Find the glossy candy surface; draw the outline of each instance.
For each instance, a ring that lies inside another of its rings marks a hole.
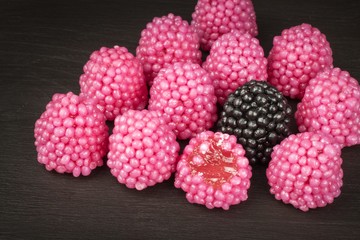
[[[241,145],[236,143],[236,137],[218,132],[214,133],[209,131],[205,131],[192,138],[184,150],[177,165],[177,171],[175,177],[175,187],[180,188],[186,192],[186,197],[189,202],[204,205],[209,209],[216,208],[222,208],[227,211],[231,205],[235,205],[247,199],[247,191],[250,186],[250,179],[252,175],[248,159],[244,156],[245,152]]]
[[[268,81],[287,97],[301,99],[310,80],[315,77],[317,73],[328,67],[332,67],[333,60],[332,55],[332,51],[325,35],[320,32],[320,30],[308,24],[305,23],[283,30],[280,36],[275,36],[273,40],[273,46],[268,57],[268,73],[269,77]]]
[[[224,105],[223,111],[221,112],[219,120],[217,124],[217,129],[222,132],[235,135],[238,142],[243,146],[246,151],[246,155],[251,164],[261,163],[266,165],[269,161],[273,146],[279,143],[290,134],[290,119],[291,109],[286,99],[283,95],[267,82],[253,80],[238,88],[234,93],[230,94]]]
[[[41,116],[36,122],[34,131],[35,139],[35,144],[38,154],[37,158],[39,163],[44,164],[48,171],[54,170],[59,173],[72,173],[76,178],[80,175],[88,176],[92,170],[104,164],[102,158],[106,155],[108,139],[108,128],[105,122],[105,116],[95,106],[93,100],[82,97],[80,97],[70,92],[66,94],[54,94],[51,101],[47,104],[45,112]]]
[[[206,60],[203,64],[203,68],[208,71],[213,82],[218,102],[222,105],[230,93],[234,92],[237,88],[243,85],[247,82],[254,79],[261,81],[265,81],[268,77],[267,72],[267,60],[264,56],[264,52],[258,40],[250,35],[242,33],[239,31],[231,31],[231,32],[223,35],[215,41]]]
[[[141,64],[127,49],[123,47],[116,46],[113,48],[109,48],[103,47],[91,54],[90,59],[84,66],[84,74],[81,75],[79,82],[82,94],[86,95],[97,100],[97,107],[104,112],[107,120],[114,120],[116,116],[120,115],[129,109],[137,109],[139,110],[145,108],[148,98],[148,92]]]
[[[177,157],[180,148],[175,135],[169,128],[165,121],[158,112],[145,110],[140,111],[136,110],[130,110],[115,119],[115,126],[112,134],[109,139],[109,149],[107,165],[111,170],[112,175],[117,178],[120,183],[124,184],[129,188],[135,188],[140,191],[170,178],[171,173],[175,171]]]
[[[155,110],[159,111],[179,139],[187,139],[193,137],[198,133],[211,128],[215,122],[217,118],[216,98],[211,80],[207,72],[197,64],[191,63],[183,63],[179,62],[162,69],[154,80],[154,83],[150,90],[149,110]]]
[[[220,36],[229,32],[232,30],[237,30],[243,33],[248,33],[252,36],[256,36],[258,32],[256,21],[256,17],[252,1],[250,0],[198,0],[192,15],[192,20],[191,24],[195,29],[199,36],[202,49],[208,51],[212,45]]]
[[[305,95],[301,102],[298,104],[295,116],[298,126],[300,132],[308,131],[315,132],[317,131],[332,135],[338,143],[344,146],[351,146],[356,144],[360,144],[360,86],[357,80],[351,77],[349,73],[338,68],[328,69],[323,72],[318,74],[315,78],[310,81],[308,87],[306,88]]]
[[[201,52],[199,49],[199,38],[192,27],[188,23],[179,16],[170,13],[166,16],[156,17],[151,22],[147,24],[145,29],[141,33],[141,37],[139,41],[139,44],[136,50],[136,56],[142,64],[144,69],[144,73],[149,86],[151,86],[155,77],[156,77],[161,68],[166,67],[170,64],[177,62],[186,62],[201,63]]]
[[[275,198],[293,206],[303,211],[307,211],[319,207],[323,207],[333,202],[335,198],[339,196],[341,192],[340,189],[343,184],[343,171],[341,167],[342,162],[340,145],[334,143],[332,137],[321,133],[305,132],[290,136],[282,141],[279,145],[275,146],[272,155],[272,159],[266,172],[271,193],[275,195]]]

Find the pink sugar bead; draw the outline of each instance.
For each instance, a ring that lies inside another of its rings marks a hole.
[[[81,88],[82,93],[98,101],[97,107],[104,112],[107,120],[114,120],[116,116],[120,115],[129,109],[144,109],[147,103],[148,92],[142,67],[138,59],[133,56],[125,47],[114,46],[114,48],[109,48],[103,47],[91,54],[90,59],[84,66],[84,74],[81,75],[79,83]]]
[[[88,176],[92,170],[99,166],[103,165],[103,158],[107,152],[108,134],[108,128],[105,122],[105,117],[96,106],[94,101],[85,97],[76,95],[71,92],[64,94],[54,94],[51,101],[47,104],[45,112],[41,116],[36,122],[34,132],[35,140],[35,144],[38,154],[38,162],[45,165],[45,168],[49,171],[54,170],[60,173],[72,173],[76,178],[80,175]]]
[[[206,60],[203,64],[203,68],[209,73],[214,85],[216,95],[220,104],[224,104],[229,94],[235,91],[239,87],[251,80],[260,80],[265,81],[267,78],[267,60],[264,56],[264,52],[257,39],[248,34],[245,34],[239,31],[231,31],[231,32],[223,35],[216,40],[212,46],[210,53]]]
[[[272,158],[266,171],[266,175],[270,186],[270,193],[275,195],[275,198],[293,206],[303,211],[325,206],[332,203],[334,199],[340,195],[343,182],[342,180],[343,176],[341,152],[340,145],[336,144],[331,136],[320,133],[304,132],[305,133],[294,134],[283,140],[280,144],[275,146],[271,156]],[[293,150],[300,147],[304,141],[310,143],[310,147],[302,154]]]
[[[171,13],[166,16],[162,16],[161,18],[155,17],[151,22],[147,24],[145,29],[141,33],[141,37],[139,41],[139,44],[136,50],[136,57],[139,59],[143,66],[146,79],[151,87],[154,78],[156,77],[161,68],[168,66],[170,64],[177,62],[186,62],[201,63],[201,52],[199,49],[199,39],[193,28],[189,26],[188,22],[184,20],[179,16],[176,16]]]
[[[107,165],[111,170],[112,175],[117,178],[118,182],[124,184],[129,188],[135,188],[138,190],[142,190],[157,183],[160,183],[170,178],[171,174],[175,171],[177,157],[180,147],[176,140],[176,136],[169,128],[165,121],[161,116],[159,112],[144,110],[130,110],[115,119],[113,133],[109,139],[109,149]]]
[[[154,82],[150,90],[149,110],[155,110],[161,112],[165,120],[169,125],[179,139],[187,139],[194,136],[198,133],[211,128],[217,119],[216,99],[213,86],[208,73],[197,64],[193,63],[185,63],[179,62],[162,69],[154,80]]]
[[[343,146],[351,146],[360,143],[360,86],[357,80],[351,77],[349,73],[338,68],[327,69],[320,73],[313,79],[309,83],[302,101],[298,104],[295,116],[297,123],[300,132],[309,131],[314,132],[318,131],[332,135],[337,142]]]
[[[195,138],[191,139],[189,143],[185,148],[183,153],[180,157],[177,167],[174,184],[176,188],[180,188],[186,192],[186,197],[189,202],[204,205],[209,209],[218,208],[222,208],[227,211],[230,207],[248,199],[247,191],[250,187],[251,167],[248,160],[245,156],[245,151],[240,144],[236,144],[236,137],[231,135],[220,133],[221,132],[214,133],[210,131],[200,132]]]
[[[309,24],[303,23],[303,24],[286,29],[282,31],[281,36],[275,36],[273,40],[273,46],[268,57],[268,73],[269,77],[268,81],[287,97],[301,99],[303,96],[309,81],[316,76],[316,74],[326,68],[331,67],[333,62],[332,53],[329,42],[326,40],[326,36],[320,32],[317,28],[313,27]]]
[[[195,10],[192,14],[192,20],[191,24],[195,29],[199,36],[202,49],[209,50],[215,41],[222,35],[234,30],[240,31],[242,33],[248,33],[252,36],[256,36],[258,32],[256,21],[256,17],[252,1],[250,0],[198,0]]]

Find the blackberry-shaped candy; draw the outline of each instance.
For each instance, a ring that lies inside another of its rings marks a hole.
[[[320,32],[320,30],[305,23],[282,31],[281,36],[275,36],[273,42],[273,47],[270,52],[268,58],[268,81],[287,97],[301,99],[310,80],[315,77],[317,73],[328,67],[332,67],[333,60],[332,55],[332,51],[325,35]]]
[[[114,46],[113,48],[109,48],[103,47],[91,54],[90,59],[84,66],[84,74],[81,75],[79,83],[81,88],[82,93],[98,101],[97,107],[104,112],[107,120],[114,120],[116,116],[120,115],[129,109],[144,109],[147,103],[148,97],[148,92],[142,67],[138,59],[133,56],[125,47]]]
[[[195,10],[192,15],[192,20],[191,24],[195,29],[199,36],[202,49],[208,51],[212,45],[220,36],[229,32],[232,30],[237,30],[243,33],[248,33],[252,36],[256,36],[258,32],[256,21],[256,17],[252,1],[250,0],[198,0]]]
[[[341,192],[343,173],[341,166],[343,161],[341,157],[341,149],[339,145],[335,143],[333,138],[329,135],[321,133],[306,132],[290,136],[282,141],[279,145],[275,146],[266,173],[270,187],[270,192],[275,195],[275,198],[293,206],[303,211],[307,211],[319,207],[323,207],[333,202],[335,198],[339,196]]]
[[[154,80],[154,82],[150,90],[150,96],[148,109],[159,111],[179,139],[187,139],[193,137],[198,133],[209,129],[213,126],[217,119],[216,97],[212,83],[208,73],[198,64],[179,62],[162,69]]]
[[[90,174],[92,170],[99,166],[103,166],[103,160],[108,148],[108,129],[105,117],[95,105],[93,100],[82,96],[78,96],[70,92],[66,94],[54,94],[51,101],[47,104],[46,109],[41,116],[36,122],[34,132],[36,149],[38,153],[37,158],[39,163],[44,164],[48,171],[54,170],[59,173],[71,173],[76,177],[81,175],[86,176]]]
[[[265,164],[269,162],[271,153],[273,147],[290,134],[289,124],[290,120],[291,109],[285,97],[277,90],[267,82],[252,80],[237,89],[234,93],[230,94],[221,113],[217,126],[218,130],[222,132],[235,135],[238,142],[245,148],[247,157],[251,164],[260,163]]]
[[[253,79],[257,79],[262,80],[267,79],[267,60],[264,56],[264,52],[258,40],[249,34],[234,30],[229,33],[223,35],[215,41],[206,60],[203,64],[203,68],[208,71],[213,83],[218,101],[221,105],[223,105],[228,95],[247,82]]]
[[[305,93],[304,97],[298,105],[295,114],[298,126],[299,132],[322,132],[333,136],[337,142],[343,146],[351,146],[356,144],[360,144],[360,86],[357,80],[351,77],[349,73],[338,68],[327,69],[310,81]]]
[[[141,37],[139,41],[139,44],[136,50],[136,56],[142,64],[144,69],[144,73],[149,86],[151,86],[155,77],[156,77],[161,68],[166,67],[170,64],[177,62],[191,62],[201,64],[201,52],[199,48],[199,38],[194,29],[190,26],[188,22],[179,17],[171,13],[166,16],[156,17],[151,22],[147,24],[145,29],[141,33]]]
[[[242,146],[236,143],[236,137],[231,135],[225,134],[218,132],[205,131],[192,138],[184,150],[177,165],[177,170],[175,178],[175,187],[180,188],[186,192],[186,197],[189,202],[204,205],[209,209],[216,208],[222,208],[227,211],[231,205],[234,205],[246,200],[248,196],[247,191],[250,186],[250,179],[252,175],[248,159],[244,156],[245,152]]]
[[[165,121],[161,116],[159,112],[144,110],[130,110],[115,119],[113,133],[109,139],[109,149],[107,165],[111,170],[112,175],[117,178],[118,182],[124,184],[129,188],[135,188],[140,191],[170,178],[171,174],[175,171],[178,154],[180,148],[175,135],[169,128]]]

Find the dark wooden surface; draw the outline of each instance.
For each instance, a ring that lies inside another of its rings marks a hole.
[[[53,93],[79,92],[78,79],[91,52],[103,46],[123,45],[134,53],[141,31],[152,18],[172,12],[189,20],[196,0],[186,0],[78,1],[37,1],[15,0],[13,1],[0,1],[0,239],[360,239],[360,168],[359,145],[343,149],[344,184],[341,195],[332,205],[305,213],[277,201],[269,193],[264,167],[255,167],[248,201],[227,210],[209,210],[202,206],[192,205],[186,201],[184,192],[173,187],[173,179],[140,192],[128,189],[118,183],[105,166],[95,171],[88,177],[75,178],[46,171],[36,160],[33,133],[34,122],[40,116]],[[307,0],[298,1],[282,0],[254,0],[259,30],[259,38],[266,53],[270,50],[273,36],[279,35],[282,29],[305,22],[312,24],[326,34],[333,50],[334,65],[350,72],[353,77],[360,80],[360,1],[334,0],[323,1]]]

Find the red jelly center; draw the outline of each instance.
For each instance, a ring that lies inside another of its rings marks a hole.
[[[224,150],[221,146],[221,142],[216,140],[213,138],[209,138],[208,141],[210,143],[206,152],[201,151],[200,147],[202,143],[195,147],[192,153],[189,157],[189,163],[192,170],[192,174],[196,174],[200,173],[203,177],[204,181],[212,185],[216,188],[220,187],[224,183],[228,181],[233,176],[237,173],[237,167],[234,155],[231,151]],[[203,158],[200,164],[194,159],[197,157]]]

